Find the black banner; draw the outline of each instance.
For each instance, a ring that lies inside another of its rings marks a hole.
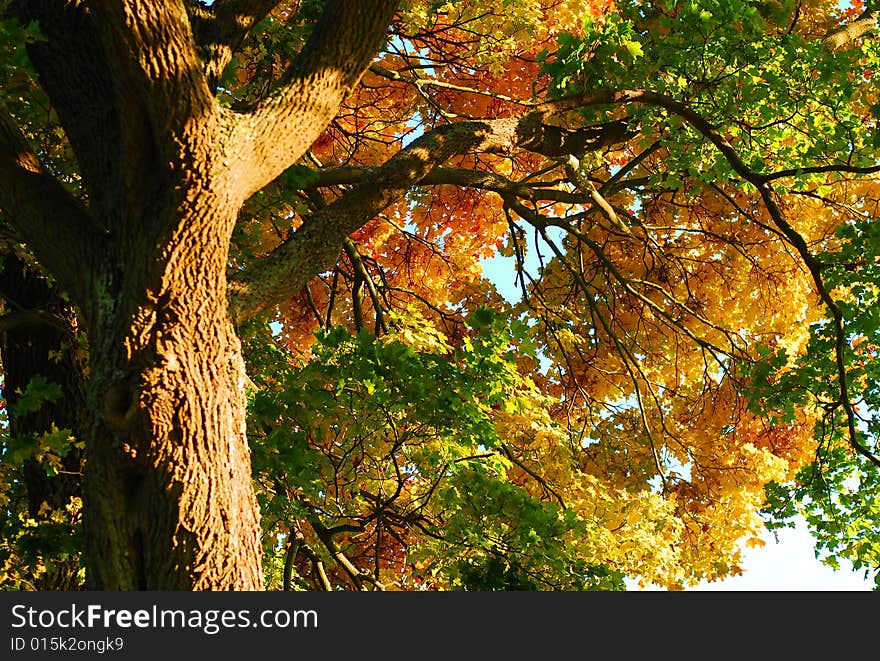
[[[880,597],[875,593],[386,593],[197,593],[159,592],[125,593],[81,592],[56,593],[0,592],[0,627],[5,637],[0,643],[0,659],[100,658],[172,661],[190,654],[257,661],[258,656],[289,658],[319,654],[324,658],[430,658],[452,655],[462,660],[503,655],[520,658],[594,657],[611,655],[627,659],[637,653],[697,657],[686,652],[704,648],[705,657],[738,650],[764,657],[772,650],[791,653],[796,647],[816,652],[825,640],[837,649],[858,630],[869,635],[876,623]]]

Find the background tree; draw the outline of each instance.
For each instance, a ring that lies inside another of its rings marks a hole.
[[[857,475],[869,487],[877,461],[872,422],[859,420],[861,398],[872,408],[870,230],[876,182],[873,13],[828,2],[514,2],[450,3],[218,1],[169,2],[8,2],[0,162],[5,264],[38,279],[45,293],[18,304],[6,285],[7,326],[22,311],[63,325],[70,350],[34,347],[60,367],[89,361],[68,380],[28,359],[29,375],[14,371],[21,352],[8,332],[2,355],[10,423],[3,463],[8,496],[7,581],[33,586],[34,557],[23,550],[50,521],[68,526],[78,515],[76,482],[41,497],[43,478],[24,478],[22,460],[79,473],[77,442],[85,446],[84,561],[87,586],[108,589],[401,588],[548,589],[621,588],[624,575],[674,588],[738,572],[740,541],[756,541],[765,504],[784,520],[796,502],[809,504],[819,525]],[[853,542],[831,549],[875,567],[871,508],[853,496],[842,509]],[[508,301],[481,275],[484,258],[506,258],[522,296]],[[56,553],[70,557],[79,538],[70,530]],[[73,418],[47,407],[60,401],[75,405]],[[86,381],[84,404],[64,389]],[[32,408],[43,427],[26,426]]]

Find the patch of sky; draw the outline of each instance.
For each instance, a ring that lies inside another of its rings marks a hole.
[[[388,43],[387,52],[398,54],[409,62],[416,62],[424,76],[433,77],[435,72],[429,51],[425,48],[419,49],[414,47],[410,41],[394,34]],[[424,119],[418,111],[406,122],[407,130],[397,136],[401,140],[402,148],[406,147],[424,134]]]
[[[484,275],[496,288],[499,293],[510,303],[516,303],[521,301],[523,292],[521,278],[526,277],[526,287],[528,288],[529,278],[537,279],[540,275],[540,270],[545,262],[547,255],[552,254],[550,246],[544,242],[540,236],[535,236],[531,238],[525,238],[521,243],[524,252],[522,265],[518,265],[516,257],[497,254],[491,257],[481,260]],[[549,238],[558,245],[565,235],[565,229],[549,226],[546,230]]]

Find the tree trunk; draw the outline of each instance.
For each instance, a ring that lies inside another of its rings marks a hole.
[[[295,163],[326,128],[377,52],[398,3],[394,0],[328,1],[317,25],[273,92],[246,113],[221,108],[211,84],[247,31],[273,3],[245,2],[201,12],[195,33],[183,3],[134,1],[98,3],[15,0],[9,9],[25,25],[37,20],[42,36],[27,45],[28,54],[75,155],[84,199],[76,198],[49,172],[13,118],[0,104],[0,202],[42,265],[51,272],[78,307],[89,338],[84,519],[87,587],[105,590],[259,589],[261,585],[260,530],[245,429],[245,366],[230,316],[226,274],[228,251],[237,214],[243,202]],[[310,278],[339,253],[345,232],[330,226],[328,237],[314,232],[299,244],[313,245],[322,259],[294,271]],[[286,291],[262,280],[252,286],[239,282],[259,303],[238,316],[239,321],[279,302]],[[272,264],[261,272],[286,280],[287,270]]]
[[[156,243],[132,246],[104,273],[103,282],[116,283],[98,297],[97,325],[90,334],[101,341],[91,347],[90,409],[94,412],[88,434],[85,507],[87,583],[89,588],[105,590],[259,590],[262,583],[258,509],[251,483],[250,458],[245,426],[245,373],[240,343],[228,317],[226,291],[226,230],[231,231],[236,208],[202,192],[174,210],[176,229]],[[139,254],[154,253],[141,274],[133,263]],[[211,241],[203,234],[220,229],[220,236]]]

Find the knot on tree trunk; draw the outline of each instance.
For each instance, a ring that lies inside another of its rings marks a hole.
[[[138,394],[136,386],[131,379],[115,381],[107,390],[104,396],[102,412],[105,420],[110,428],[117,433],[126,433],[131,430],[138,411]]]

